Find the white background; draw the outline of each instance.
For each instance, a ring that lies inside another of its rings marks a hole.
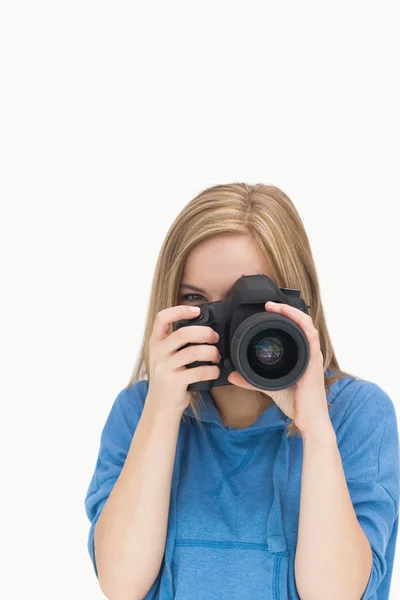
[[[3,553],[0,595],[8,600],[34,596],[43,599],[102,598],[86,548],[89,525],[84,509],[84,499],[97,457],[100,434],[114,398],[128,382],[143,335],[145,314],[155,262],[166,231],[182,207],[208,185],[237,182],[277,184],[292,198],[304,222],[316,261],[330,335],[342,368],[381,385],[399,408],[399,177],[400,139],[398,62],[400,51],[397,2],[203,2],[6,1],[0,0],[0,188],[2,401],[1,538]],[[400,553],[395,562],[391,597],[396,598],[400,582]]]

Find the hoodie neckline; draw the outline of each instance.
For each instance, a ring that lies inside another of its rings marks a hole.
[[[199,403],[198,410],[201,421],[209,423],[228,431],[239,432],[247,432],[270,428],[284,428],[292,419],[285,414],[274,401],[263,412],[252,424],[245,428],[237,429],[230,426],[225,426],[210,391],[208,390],[203,390],[200,393],[204,406]],[[184,410],[184,414],[195,419],[195,417],[192,407],[190,405]]]
[[[210,390],[204,390],[200,392],[204,407],[199,403],[198,410],[201,421],[215,425],[227,431],[231,431],[239,434],[240,433],[252,432],[269,428],[285,428],[292,419],[285,414],[273,400],[271,404],[250,426],[242,429],[236,429],[229,426],[225,426],[211,394]],[[184,414],[189,417],[195,418],[194,411],[190,405],[184,410]],[[325,376],[330,377],[333,373],[330,369],[325,369]],[[332,391],[330,389],[329,400]]]

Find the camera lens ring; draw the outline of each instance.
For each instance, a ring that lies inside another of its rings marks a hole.
[[[310,352],[307,337],[299,326],[292,320],[282,315],[263,312],[251,315],[242,321],[233,333],[230,346],[230,351],[232,362],[236,370],[251,384],[260,389],[275,391],[287,388],[295,384],[303,374],[309,362]],[[278,378],[269,378],[261,375],[254,370],[250,364],[248,356],[248,349],[251,342],[258,333],[263,332],[266,328],[279,330],[291,337],[297,348],[297,360],[289,372]]]

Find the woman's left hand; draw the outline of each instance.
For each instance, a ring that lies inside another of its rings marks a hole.
[[[278,313],[291,319],[302,329],[308,339],[310,350],[310,358],[307,368],[297,383],[290,387],[279,391],[262,390],[250,384],[236,371],[230,374],[228,378],[229,382],[240,387],[261,391],[272,399],[286,415],[292,419],[303,436],[314,431],[320,431],[321,427],[331,426],[324,381],[323,356],[320,347],[318,332],[314,325],[311,317],[295,307],[281,303],[267,302],[265,306],[266,310]]]

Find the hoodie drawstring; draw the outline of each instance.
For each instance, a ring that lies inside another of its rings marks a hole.
[[[267,519],[267,539],[270,552],[275,553],[287,551],[286,541],[284,536],[282,502],[286,489],[288,472],[289,458],[289,445],[286,433],[286,429],[283,429],[282,436],[277,452],[273,468],[273,485],[274,495],[272,504]]]

